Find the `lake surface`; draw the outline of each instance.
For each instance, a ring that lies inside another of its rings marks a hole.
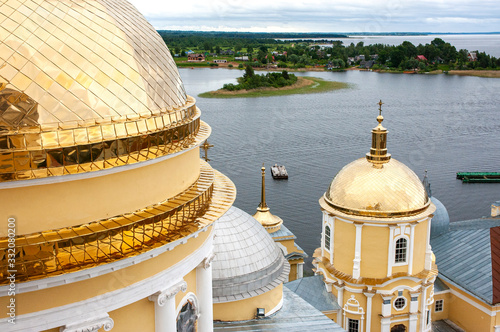
[[[472,34],[446,35],[431,34],[433,35],[411,36],[353,36],[349,38],[326,38],[329,40],[341,40],[344,46],[347,46],[351,43],[357,44],[358,42],[362,42],[366,45],[374,44],[399,45],[408,40],[416,46],[419,44],[428,44],[436,38],[440,38],[456,47],[457,51],[461,49],[466,49],[469,51],[474,51],[485,52],[491,56],[500,57],[500,34]],[[315,40],[322,39],[324,38],[316,38]]]
[[[452,221],[471,219],[489,215],[491,203],[500,199],[500,184],[465,184],[455,179],[457,171],[500,171],[500,79],[438,75],[383,74],[371,72],[349,71],[340,73],[324,72],[296,73],[302,76],[308,75],[330,80],[351,83],[351,88],[326,93],[259,98],[213,99],[197,98],[197,104],[202,112],[202,119],[212,127],[213,131],[209,141],[216,146],[208,151],[211,165],[231,178],[238,190],[235,205],[253,215],[260,200],[260,168],[264,162],[267,168],[266,197],[272,213],[280,216],[288,228],[298,236],[297,242],[310,256],[320,244],[321,213],[318,201],[338,171],[350,162],[365,156],[371,145],[371,129],[375,126],[379,99],[383,101],[384,126],[389,130],[387,147],[392,157],[406,164],[421,178],[427,169],[433,195],[446,206]],[[208,69],[180,69],[187,93],[195,97],[199,93],[220,88],[225,83],[235,83],[242,72],[238,70]],[[285,164],[289,174],[289,180],[272,180],[268,167],[274,163]]]

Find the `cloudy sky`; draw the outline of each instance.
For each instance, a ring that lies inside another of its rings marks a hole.
[[[500,31],[500,1],[496,0],[343,0],[209,0],[202,1],[193,0],[130,0],[157,29],[180,30],[258,31],[271,32],[487,32]]]

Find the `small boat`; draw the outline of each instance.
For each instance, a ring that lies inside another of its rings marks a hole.
[[[288,174],[285,167],[286,166],[274,164],[276,165],[272,166],[271,167],[271,172],[273,179],[288,179]]]
[[[457,179],[461,179],[463,183],[500,183],[500,172],[457,172]]]

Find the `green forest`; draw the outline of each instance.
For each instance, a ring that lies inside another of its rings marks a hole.
[[[247,64],[255,68],[267,68],[271,65],[278,68],[300,68],[323,67],[335,70],[340,70],[353,66],[365,66],[367,61],[372,61],[368,64],[371,69],[432,71],[438,69],[446,70],[459,69],[500,69],[500,59],[491,56],[480,50],[457,49],[449,43],[440,38],[433,39],[430,43],[415,45],[408,41],[396,46],[380,44],[366,45],[362,42],[345,45],[342,41],[319,39],[312,40],[311,38],[332,38],[347,37],[342,35],[314,34],[286,34],[223,32],[202,32],[158,31],[169,48],[178,66],[208,65],[217,66],[213,59],[224,59],[239,64],[239,68],[243,69]],[[200,64],[187,63],[187,52],[206,54],[206,63]],[[235,59],[242,56],[248,56],[248,60]],[[300,38],[300,40],[290,40],[284,38]]]
[[[297,82],[297,78],[294,74],[290,74],[285,70],[280,73],[255,74],[253,69],[251,66],[247,65],[243,76],[237,79],[238,84],[224,84],[223,89],[229,91],[233,91],[245,89],[247,90],[259,88],[264,87],[269,87],[280,88],[286,86],[292,85]]]

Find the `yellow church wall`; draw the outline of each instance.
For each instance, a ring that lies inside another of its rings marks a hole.
[[[428,225],[428,220],[419,223],[415,226],[414,235],[414,242],[413,268],[412,274],[417,274],[425,269],[425,257],[427,237]]]
[[[334,253],[337,252],[341,254],[334,255],[333,263],[336,269],[345,273],[352,275],[353,269],[353,262],[355,250],[355,228],[354,224],[347,223],[340,220],[336,218],[334,228]]]
[[[432,321],[435,321],[444,319],[448,319],[449,315],[449,309],[451,304],[450,297],[450,293],[440,293],[438,294],[434,294],[434,303],[432,306]],[[435,302],[439,300],[443,300],[443,311],[437,312],[435,310]]]
[[[280,285],[265,293],[254,297],[238,301],[222,303],[215,303],[213,309],[213,319],[223,321],[234,321],[254,319],[256,316],[256,312],[257,308],[265,308],[265,312],[267,313],[278,305],[282,299],[283,293],[283,284]]]
[[[383,278],[387,276],[387,262],[389,238],[389,232],[387,227],[377,227],[363,226],[362,231],[361,258],[361,274],[363,277],[374,278]]]
[[[321,312],[330,319],[336,322],[337,320],[337,312],[333,311],[335,312]]]
[[[448,318],[456,324],[467,331],[482,331],[486,332],[489,331],[493,332],[494,330],[495,317],[492,317],[454,294],[450,292],[448,304]],[[478,305],[477,301],[467,294],[458,290],[457,291],[462,295]],[[490,306],[484,309],[491,310]]]
[[[60,332],[60,331],[59,327],[55,328],[42,331],[43,332]]]
[[[297,265],[295,264],[290,263],[289,282],[297,279]]]
[[[154,303],[145,298],[136,302],[108,313],[110,317],[114,320],[114,326],[112,330],[114,332],[126,332],[130,331],[153,332],[155,331],[155,316]]]
[[[198,178],[200,170],[199,149],[195,148],[172,158],[156,163],[107,175],[72,181],[67,181],[67,177],[63,177],[65,181],[42,185],[34,185],[0,190],[0,202],[8,208],[0,210],[0,220],[6,220],[10,217],[16,217],[16,235],[35,233],[41,231],[77,225],[118,215],[131,212],[159,202],[175,195],[185,190]],[[7,223],[0,223],[0,237],[7,237]]]
[[[172,250],[159,255],[155,257],[123,269],[93,278],[72,283],[31,292],[16,294],[17,311],[16,314],[21,315],[29,313],[48,309],[80,301],[126,287],[132,284],[150,277],[169,268],[194,252],[206,241],[214,227],[210,225],[206,232],[200,232],[197,238],[191,238],[184,244],[179,245]],[[6,306],[10,298],[6,296],[0,299],[0,306]],[[50,301],[38,301],[43,298],[50,299]],[[6,313],[3,313],[1,317],[6,317]],[[192,279],[191,271],[188,277]]]
[[[372,297],[372,303],[371,324],[371,332],[380,332],[381,329],[380,318],[383,299],[380,294],[376,294],[376,295]]]

